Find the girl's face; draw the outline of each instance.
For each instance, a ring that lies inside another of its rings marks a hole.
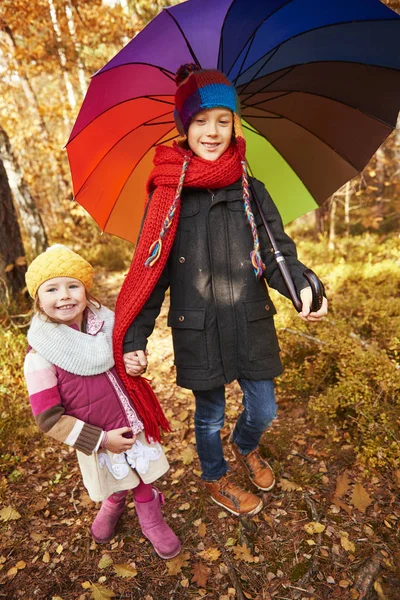
[[[42,311],[55,322],[71,325],[76,324],[81,329],[84,311],[87,305],[85,285],[77,279],[66,277],[56,277],[46,281],[39,287],[38,292],[39,305]]]
[[[233,116],[230,110],[223,108],[212,108],[203,110],[196,114],[189,126],[188,133],[188,143],[190,148],[195,154],[201,158],[212,161],[216,161],[227,149],[231,143],[233,128]]]

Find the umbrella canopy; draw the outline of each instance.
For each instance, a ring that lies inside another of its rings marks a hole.
[[[162,143],[171,144],[178,135],[173,118],[175,86],[174,73],[184,62],[194,62],[203,68],[219,68],[235,84],[242,104],[242,121],[247,143],[247,156],[250,172],[264,182],[281,213],[284,222],[288,222],[321,204],[344,183],[359,173],[395,126],[400,106],[400,54],[398,50],[400,35],[400,17],[377,0],[228,0],[190,0],[164,10],[93,77],[67,146],[76,200],[90,213],[103,230],[135,242],[146,202],[145,184],[151,169],[155,146]]]

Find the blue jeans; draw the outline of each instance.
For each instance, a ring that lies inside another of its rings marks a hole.
[[[194,421],[197,450],[202,468],[202,479],[209,481],[218,480],[228,471],[228,466],[224,458],[220,432],[224,424],[225,402],[225,387],[221,386],[215,389],[204,391],[193,391],[196,402],[196,408]],[[240,453],[246,455],[258,446],[261,436],[276,416],[277,408],[275,397],[273,380],[263,380],[259,381],[239,379],[238,382],[243,392],[242,404],[244,408],[237,421],[232,436],[232,440],[237,446]]]

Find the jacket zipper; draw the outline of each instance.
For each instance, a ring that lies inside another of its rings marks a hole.
[[[212,203],[214,202],[215,194],[212,190],[208,189],[210,190],[208,190],[211,196],[212,202]]]

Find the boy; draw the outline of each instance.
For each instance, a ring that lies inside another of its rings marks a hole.
[[[158,146],[148,184],[149,198],[134,259],[117,301],[115,335],[116,362],[128,385],[129,377],[141,375],[147,368],[146,345],[161,307],[166,289],[170,287],[170,308],[168,323],[172,330],[178,385],[192,390],[196,401],[195,424],[196,445],[202,468],[202,477],[213,501],[235,515],[256,514],[262,507],[262,501],[256,494],[242,489],[227,475],[228,467],[223,454],[220,432],[224,422],[225,384],[237,379],[243,392],[243,410],[232,433],[231,442],[235,454],[246,470],[254,486],[262,490],[271,490],[275,480],[271,467],[257,452],[260,438],[276,415],[273,379],[282,372],[278,342],[273,321],[274,309],[264,279],[284,296],[288,295],[259,216],[251,200],[245,156],[245,143],[239,116],[239,102],[234,87],[220,71],[201,70],[195,65],[183,65],[176,75],[175,120],[183,139],[172,147]],[[284,232],[279,213],[261,182],[253,179],[253,184],[280,250],[285,257],[303,304],[300,317],[308,321],[317,321],[327,314],[327,299],[318,312],[310,313],[312,293],[303,274],[306,267],[298,261],[294,243]]]

